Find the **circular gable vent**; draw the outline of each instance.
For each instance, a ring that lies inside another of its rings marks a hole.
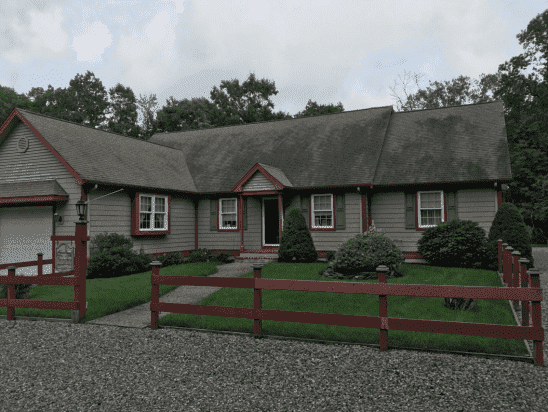
[[[18,150],[19,153],[23,153],[27,151],[29,145],[28,138],[24,137],[22,137],[18,140],[17,144]]]

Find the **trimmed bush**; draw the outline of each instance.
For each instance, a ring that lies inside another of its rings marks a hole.
[[[293,208],[289,210],[287,217],[284,222],[280,246],[278,252],[278,262],[293,262],[294,257],[297,263],[312,263],[317,261],[318,255],[305,219],[299,208]]]
[[[127,247],[122,246],[120,247],[115,247],[109,250],[104,250],[95,254],[90,260],[87,270],[87,279],[102,278],[109,278],[129,275],[135,273],[139,273],[140,269],[138,262],[145,258],[137,258],[137,256],[145,256],[143,255],[137,255]]]
[[[16,284],[18,285],[14,285],[15,293],[15,298],[18,299],[28,299],[29,294],[31,289],[32,289],[32,285],[28,284]],[[3,284],[1,285],[0,286],[0,299],[6,299],[7,297],[7,285]]]
[[[335,260],[333,266],[333,270],[344,274],[361,271],[366,272],[374,272],[378,266],[384,265],[390,268],[394,268],[405,261],[403,254],[391,239],[376,233],[364,233],[350,239],[340,247],[335,256]]]
[[[192,263],[205,262],[209,260],[212,261],[212,257],[213,255],[211,250],[207,249],[199,249],[197,250],[192,252],[187,261],[187,263]]]
[[[443,222],[436,226],[429,228],[423,232],[422,236],[418,241],[418,251],[423,259],[425,259],[430,265],[444,267],[479,268],[485,268],[484,264],[485,256],[485,248],[487,241],[485,230],[480,227],[478,223],[467,220],[455,219],[449,222]]]
[[[91,255],[102,252],[106,250],[110,250],[117,247],[128,247],[130,250],[133,246],[132,240],[121,235],[116,233],[111,233],[109,234],[105,233],[95,235],[90,243]]]
[[[222,251],[212,256],[213,261],[215,261],[221,263],[230,263],[234,260],[231,254],[225,251]]]
[[[333,261],[335,258],[335,252],[331,251],[328,251],[326,254],[326,258],[328,262]]]
[[[179,253],[167,253],[162,255],[153,257],[152,259],[161,262],[162,264],[161,268],[171,266],[184,264],[185,262],[183,256]]]
[[[534,267],[534,260],[532,253],[531,241],[524,221],[517,207],[511,203],[503,203],[499,207],[491,226],[486,247],[487,257],[487,263],[491,270],[498,270],[498,239],[501,239],[515,250],[520,251],[520,258],[525,258],[529,260],[527,267],[529,269]]]

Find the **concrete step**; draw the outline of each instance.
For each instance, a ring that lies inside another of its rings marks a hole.
[[[250,260],[255,261],[253,260],[272,261],[276,261],[278,257],[279,256],[275,253],[241,253],[240,256],[234,258],[237,260]]]

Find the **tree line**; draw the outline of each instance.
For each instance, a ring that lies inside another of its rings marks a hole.
[[[119,83],[108,91],[93,72],[88,71],[83,75],[77,74],[67,87],[54,89],[50,84],[46,91],[41,87],[34,87],[26,94],[17,93],[14,89],[0,85],[0,119],[5,119],[15,106],[54,117],[144,140],[159,132],[170,132],[304,117],[345,111],[342,103],[322,105],[309,100],[305,108],[294,115],[280,111],[275,112],[271,96],[278,94],[274,81],[264,79],[258,80],[253,72],[241,85],[237,79],[222,81],[220,87],[213,87],[209,99],[202,97],[178,100],[171,96],[159,110],[156,94],[136,97],[131,88]],[[395,88],[390,88],[396,101],[396,111],[410,111],[489,102],[499,100],[503,102],[513,178],[506,200],[517,206],[527,225],[540,235],[548,233],[548,16],[547,10],[536,16],[517,37],[525,52],[499,65],[497,73],[480,75],[478,80],[463,76],[444,82],[429,82],[429,86],[421,89],[419,82],[421,75],[405,73],[402,82],[403,98],[397,94]],[[411,94],[407,92],[408,82],[412,79],[419,90]],[[138,122],[139,113],[143,121]]]

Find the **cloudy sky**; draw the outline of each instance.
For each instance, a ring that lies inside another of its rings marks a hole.
[[[347,111],[396,104],[389,88],[405,71],[422,74],[421,86],[427,86],[429,81],[444,81],[463,75],[478,78],[481,73],[495,73],[499,64],[524,51],[515,37],[535,16],[548,8],[546,0],[492,1],[475,0],[321,1],[242,1],[238,0],[164,1],[78,1],[0,0],[0,83],[24,94],[34,87],[67,87],[76,74],[91,70],[108,90],[119,82],[132,88],[136,96],[156,94],[160,108],[171,95],[177,99],[209,96],[211,89],[222,81],[237,78],[242,82],[253,72],[257,77],[275,81],[279,93],[272,98],[276,109],[293,114],[303,109],[309,99],[323,104],[342,102]]]

